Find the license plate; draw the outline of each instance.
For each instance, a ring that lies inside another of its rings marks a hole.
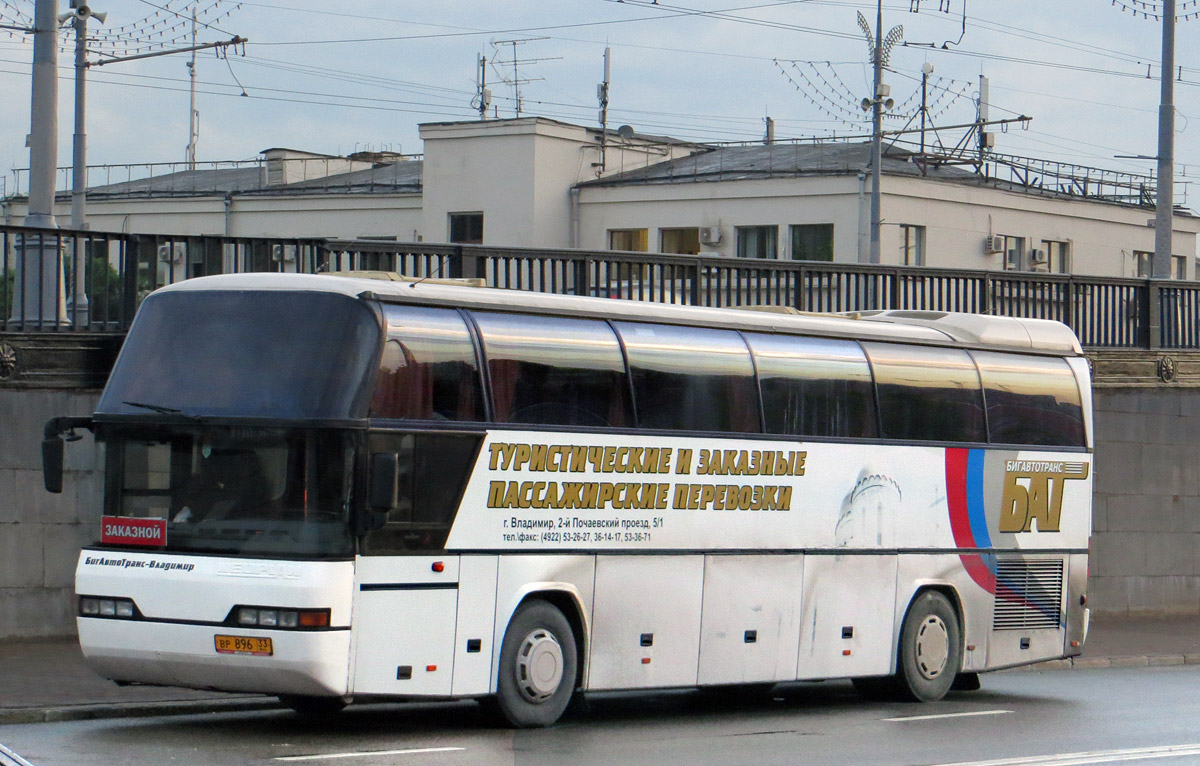
[[[253,637],[222,635],[215,635],[215,648],[217,653],[262,656],[271,656],[273,652],[272,638],[266,637]]]

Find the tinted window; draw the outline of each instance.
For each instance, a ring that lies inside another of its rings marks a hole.
[[[974,357],[979,366],[984,388],[990,440],[997,443],[1036,445],[1081,446],[1085,444],[1082,406],[1076,379],[1066,361],[1058,358],[1031,357],[989,352],[974,352]]]
[[[495,420],[499,422],[617,427],[631,425],[629,387],[620,346],[611,328],[603,321],[478,312],[473,315],[479,327],[489,372]]]
[[[387,326],[387,339],[384,344],[377,384],[371,405],[371,415],[375,417],[417,419],[440,419],[462,421],[484,420],[482,388],[472,341],[464,319],[455,310],[385,305],[383,309]]]
[[[476,434],[430,433],[377,433],[372,434],[369,441],[369,453],[394,452],[398,459],[396,507],[389,512],[384,527],[365,536],[362,551],[367,554],[395,553],[412,550],[442,549],[460,503],[461,497],[474,464],[482,437]]]
[[[779,335],[746,334],[745,338],[753,353],[759,376],[766,432],[804,436],[875,437],[877,433],[874,397],[870,368],[863,352],[855,342]]]
[[[910,440],[985,442],[986,438],[983,404],[978,372],[970,356],[964,351],[941,348],[897,346],[888,344],[863,343],[872,365],[877,386],[881,424],[881,437]]]
[[[163,408],[181,410],[187,415],[280,418],[361,418],[365,414],[371,374],[379,343],[379,325],[373,313],[358,299],[339,294],[310,291],[258,290],[183,290],[152,294],[144,301],[131,328],[97,409],[110,414],[143,414]]]
[[[650,428],[713,431],[756,432],[760,430],[758,400],[749,351],[737,332],[701,328],[627,323],[614,323],[627,349],[640,427]]]

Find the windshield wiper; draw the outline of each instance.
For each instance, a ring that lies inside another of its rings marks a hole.
[[[161,414],[175,414],[182,415],[184,414],[182,410],[159,405],[130,401],[124,401],[121,403],[131,406],[146,409]]]

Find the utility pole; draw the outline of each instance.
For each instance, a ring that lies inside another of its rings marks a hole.
[[[889,30],[885,41],[882,31],[882,0],[877,0],[876,24],[873,35],[869,24],[860,11],[857,22],[867,38],[873,65],[873,96],[862,100],[860,105],[864,111],[872,110],[872,136],[870,158],[872,185],[870,208],[869,250],[866,254],[868,263],[880,263],[881,195],[882,131],[882,116],[885,109],[890,109],[895,103],[890,97],[890,87],[883,83],[883,69],[890,55],[891,48],[903,38],[903,26],[897,26]],[[864,256],[860,249],[860,259]]]
[[[192,49],[190,59],[186,64],[189,71],[190,89],[189,130],[189,138],[186,150],[185,156],[189,171],[196,171],[196,149],[198,134],[198,112],[196,108],[196,64],[197,14],[196,5],[193,4],[191,14],[191,43]]]
[[[1161,94],[1159,112],[1157,165],[1157,190],[1155,224],[1155,245],[1152,266],[1152,277],[1158,279],[1165,279],[1171,276],[1173,212],[1173,139],[1175,118],[1173,102],[1174,46],[1176,15],[1176,0],[1164,0],[1162,11],[1162,57],[1160,74]]]
[[[74,125],[73,144],[71,228],[76,231],[86,230],[86,188],[87,184],[86,157],[86,116],[87,24],[89,17],[94,16],[100,24],[105,22],[106,14],[93,12],[84,0],[71,0],[72,12],[65,17],[72,18],[75,35]],[[75,241],[74,266],[73,315],[76,321],[84,325],[88,323],[89,303],[85,288],[87,265],[86,251],[82,253],[78,237]]]
[[[57,52],[56,35],[58,27],[56,0],[36,0],[34,18],[34,52],[32,70],[29,196],[25,227],[58,229],[54,214],[55,180],[57,160]],[[21,254],[17,259],[11,320],[24,324],[28,322],[64,324],[66,320],[61,246],[58,235],[26,234],[20,236],[17,247]]]
[[[875,30],[875,42],[873,54],[873,86],[872,145],[871,152],[872,184],[870,234],[868,262],[874,264],[880,264],[881,195],[882,125],[882,113],[881,94],[883,65],[882,46],[882,0],[877,0],[877,16]]]

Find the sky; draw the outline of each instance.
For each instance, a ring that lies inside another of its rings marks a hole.
[[[765,117],[774,118],[777,139],[868,134],[869,122],[856,103],[871,92],[869,48],[857,14],[874,29],[876,3],[847,0],[498,0],[370,1],[95,0],[92,10],[108,13],[104,25],[91,20],[93,61],[188,45],[190,7],[201,13],[200,43],[248,38],[222,58],[210,49],[197,54],[198,161],[252,160],[264,149],[280,146],[339,156],[364,149],[420,153],[420,123],[478,119],[475,96],[479,56],[485,57],[492,116],[515,117],[519,89],[522,116],[543,116],[582,125],[598,125],[597,85],[602,78],[604,49],[611,48],[609,126],[697,141],[751,142],[763,139]],[[1029,123],[995,127],[999,153],[1134,173],[1152,173],[1152,158],[1156,153],[1162,23],[1130,11],[1156,12],[1162,3],[1148,0],[885,0],[884,31],[903,26],[903,38],[891,48],[885,78],[896,106],[884,129],[903,129],[920,100],[922,66],[932,65],[926,96],[933,125],[952,126],[974,121],[981,73],[990,80],[990,119],[1033,117]],[[88,68],[88,164],[117,166],[91,172],[92,185],[146,174],[148,163],[182,163],[188,138],[188,53],[173,54]],[[0,29],[0,194],[27,191],[13,170],[27,168],[32,40],[23,32]],[[1180,0],[1176,30],[1176,203],[1191,203],[1189,177],[1200,172],[1200,21],[1183,16],[1199,9]],[[61,34],[58,166],[70,166],[73,117],[73,32]],[[26,26],[33,15],[33,0],[0,0],[0,25]],[[945,130],[938,134],[947,146],[959,142],[964,130]]]

